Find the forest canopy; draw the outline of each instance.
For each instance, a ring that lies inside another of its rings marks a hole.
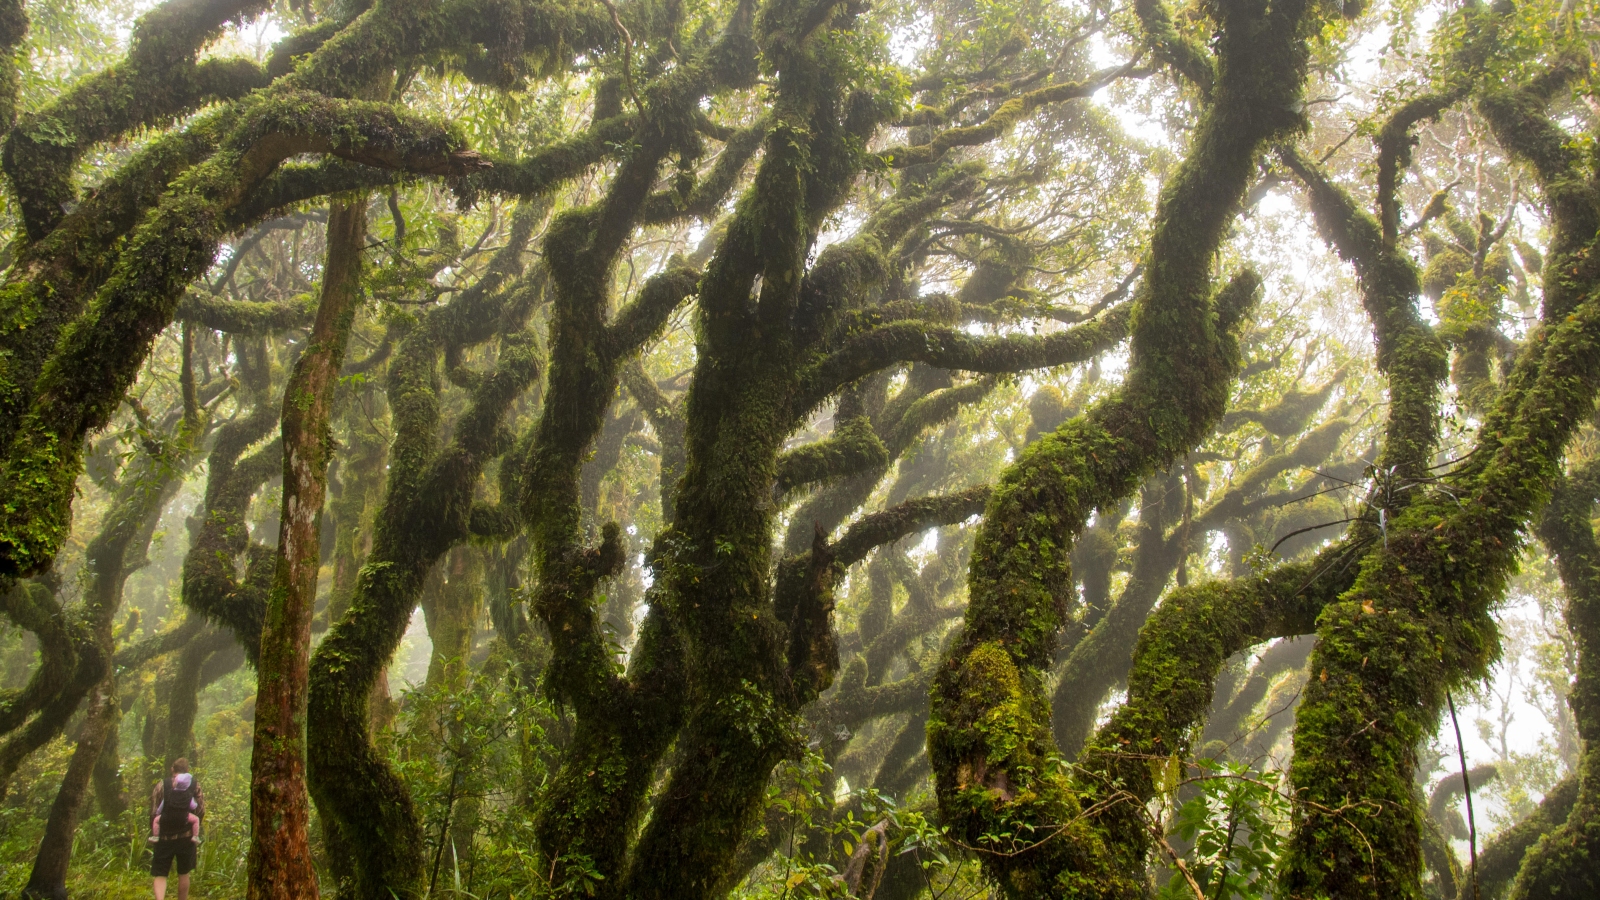
[[[1600,897],[1600,420],[1600,7],[1583,0],[1195,0],[228,0],[0,0],[0,896],[144,897],[168,821],[152,823],[180,759],[205,792],[191,892],[203,898],[778,900],[1547,898]]]

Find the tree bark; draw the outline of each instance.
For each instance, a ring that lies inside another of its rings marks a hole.
[[[476,627],[483,610],[483,567],[478,549],[468,546],[460,546],[451,550],[431,574],[421,600],[432,648],[425,685],[430,688],[439,687],[452,695],[465,689],[471,669],[469,664]]]
[[[129,801],[121,771],[119,728],[124,710],[120,699],[118,707],[112,718],[102,750],[94,768],[92,776],[95,799],[100,814],[109,820],[117,819],[128,809]]]
[[[252,841],[249,856],[247,896],[253,900],[302,900],[319,896],[308,837],[309,802],[305,784],[305,713],[311,629],[320,557],[320,527],[332,441],[329,432],[330,405],[353,317],[361,298],[362,253],[366,230],[365,201],[333,201],[328,223],[328,249],[319,310],[306,351],[299,359],[286,389],[282,425],[284,483],[277,565],[262,634],[251,783]]]
[[[177,673],[171,682],[167,698],[168,712],[165,723],[165,755],[168,762],[179,757],[187,757],[194,763],[197,759],[198,751],[195,740],[194,729],[199,707],[199,695],[206,685],[204,676],[208,661],[217,653],[227,650],[234,642],[231,634],[209,626],[205,631],[195,637],[179,655]]]
[[[92,691],[86,717],[79,733],[77,746],[51,808],[29,880],[22,893],[22,897],[54,900],[67,900],[65,878],[70,861],[74,835],[93,772],[119,711],[114,675],[108,675]]]

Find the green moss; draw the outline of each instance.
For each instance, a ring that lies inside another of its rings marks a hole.
[[[1545,835],[1557,828],[1568,819],[1576,801],[1579,787],[1579,775],[1574,772],[1548,790],[1536,809],[1521,821],[1498,832],[1478,851],[1478,863],[1475,875],[1483,895],[1490,897],[1504,896],[1518,875],[1527,852]]]
[[[779,459],[775,490],[781,495],[802,486],[817,483],[888,463],[888,451],[873,429],[870,420],[863,416],[841,423],[827,440],[815,442],[788,452]]]
[[[1528,850],[1510,895],[1514,899],[1580,896],[1600,891],[1594,860],[1600,859],[1600,658],[1600,544],[1596,543],[1592,522],[1594,500],[1600,493],[1600,464],[1590,462],[1570,477],[1560,481],[1538,525],[1538,533],[1554,557],[1567,599],[1565,617],[1577,651],[1576,673],[1568,698],[1584,748],[1575,773],[1578,788],[1570,811],[1558,827],[1551,828]]]
[[[1141,292],[1135,297],[1132,323],[1134,365],[1120,394],[1030,446],[997,485],[974,548],[965,631],[937,673],[929,735],[942,813],[960,840],[975,845],[986,834],[1040,835],[1064,832],[1021,855],[982,854],[984,865],[1011,896],[1140,896],[1145,845],[1144,828],[1104,827],[1078,815],[1080,791],[1062,770],[1041,764],[1054,754],[1039,674],[1050,660],[1071,592],[1070,546],[1093,508],[1112,506],[1144,477],[1195,445],[1221,416],[1238,363],[1238,347],[1230,331],[1248,308],[1258,281],[1245,276],[1211,298],[1213,256],[1244,193],[1259,146],[1299,127],[1293,108],[1305,73],[1305,38],[1313,16],[1299,5],[1281,4],[1257,19],[1231,7],[1220,15],[1218,80],[1187,157],[1163,192]],[[1008,728],[985,730],[1006,745],[960,744],[953,736],[986,717],[981,699],[1006,686],[982,684],[984,672],[1001,672],[998,666],[974,666],[974,653],[990,654],[1002,646],[1030,697]],[[1010,739],[1026,734],[1030,764],[986,772],[990,784],[1003,779],[1011,799],[977,805],[963,775],[1011,757]]]
[[[307,781],[325,823],[330,823],[352,889],[360,897],[410,896],[421,880],[423,837],[410,794],[368,735],[368,697],[400,643],[430,569],[449,549],[468,540],[475,492],[485,465],[510,447],[502,425],[513,403],[539,375],[540,363],[525,340],[514,336],[528,313],[514,282],[532,223],[526,217],[513,227],[523,236],[501,252],[480,284],[427,315],[406,337],[390,366],[388,392],[395,428],[384,501],[375,518],[372,549],[359,574],[346,612],[332,627],[312,658],[308,710]],[[484,343],[502,329],[514,333],[502,338],[497,370],[474,385],[468,410],[455,422],[449,442],[440,441],[439,361],[448,346]]]
[[[263,385],[252,414],[221,426],[207,464],[208,478],[199,527],[183,565],[181,597],[185,607],[231,630],[253,664],[259,652],[265,592],[271,572],[270,552],[265,545],[252,545],[244,521],[253,495],[272,477],[282,472],[281,446],[275,443],[241,461],[242,452],[267,434],[278,422],[277,412]],[[237,577],[237,559],[248,551],[249,562],[244,579]]]
[[[1422,287],[1414,262],[1385,238],[1381,224],[1358,207],[1353,198],[1297,152],[1285,151],[1279,155],[1308,189],[1317,226],[1341,257],[1355,265],[1360,282],[1363,305],[1374,325],[1378,368],[1389,380],[1390,406],[1383,449],[1377,465],[1400,485],[1429,478],[1439,430],[1437,406],[1443,379],[1447,372],[1447,356],[1443,342],[1419,315],[1417,303]],[[1386,487],[1378,502],[1387,509],[1395,509],[1407,502],[1405,494]]]
[[[1296,828],[1279,887],[1289,895],[1371,897],[1415,894],[1419,886],[1421,834],[1412,792],[1415,743],[1434,728],[1447,689],[1483,676],[1499,651],[1498,632],[1490,614],[1515,561],[1521,529],[1545,498],[1571,430],[1591,413],[1595,386],[1592,372],[1600,310],[1579,301],[1595,282],[1593,273],[1575,263],[1556,279],[1547,279],[1546,323],[1529,339],[1500,392],[1468,460],[1449,476],[1447,490],[1421,493],[1401,515],[1390,518],[1384,541],[1369,552],[1354,588],[1322,614],[1309,682],[1297,716],[1292,780],[1299,797]],[[1557,230],[1552,246],[1566,248],[1570,259],[1583,259],[1593,238],[1592,213],[1563,209],[1568,186],[1587,176],[1534,159],[1543,179],[1560,181],[1548,193]],[[1514,152],[1541,152],[1537,139],[1552,127],[1526,93],[1484,102],[1492,126]],[[1363,805],[1368,812],[1358,821],[1333,810],[1356,808]]]
[[[81,464],[81,437],[105,422],[130,385],[157,334],[172,320],[182,291],[210,265],[225,228],[223,212],[282,159],[302,150],[328,149],[381,165],[454,166],[456,140],[448,131],[377,104],[350,103],[292,94],[261,101],[252,115],[244,116],[217,155],[186,172],[133,234],[88,311],[63,332],[59,346],[40,374],[28,409],[0,467],[0,482],[9,501],[0,510],[0,571],[33,572],[49,564],[66,533],[73,487]],[[270,151],[256,151],[257,141],[269,133],[285,139],[269,143]]]
[[[256,0],[211,5],[180,0],[172,0],[141,17],[133,32],[129,54],[123,62],[80,82],[38,112],[23,117],[6,137],[0,161],[19,201],[28,238],[40,240],[61,221],[65,209],[78,195],[71,181],[77,162],[95,145],[115,139],[139,127],[167,123],[215,99],[233,99],[267,84],[265,73],[247,59],[196,60],[196,54],[219,35],[227,24],[253,17],[268,6]]]
[[[1416,889],[1420,865],[1420,834],[1410,792],[1416,742],[1434,727],[1447,688],[1483,676],[1498,653],[1498,630],[1489,614],[1515,561],[1521,527],[1544,500],[1569,434],[1593,409],[1594,367],[1600,345],[1600,309],[1586,304],[1557,326],[1532,336],[1480,437],[1476,455],[1451,476],[1452,490],[1420,498],[1389,524],[1387,540],[1366,559],[1354,588],[1318,620],[1319,643],[1311,662],[1312,677],[1298,712],[1292,782],[1304,798],[1282,883],[1290,893],[1377,897]],[[1371,803],[1371,814],[1359,822],[1329,812],[1351,802]],[[1366,852],[1369,846],[1393,848],[1379,855]]]

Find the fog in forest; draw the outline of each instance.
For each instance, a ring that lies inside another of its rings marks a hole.
[[[310,0],[0,0],[0,800],[0,898],[567,900],[1486,900],[1600,896],[1600,99],[1600,6],[1586,0]]]

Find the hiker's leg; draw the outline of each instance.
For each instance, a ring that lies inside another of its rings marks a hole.
[[[166,889],[167,885],[167,878],[163,876],[156,876],[154,879],[154,884],[153,888],[155,900],[165,900]]]
[[[179,900],[188,900],[188,896],[190,883],[190,875],[186,874],[178,875],[177,896]]]

